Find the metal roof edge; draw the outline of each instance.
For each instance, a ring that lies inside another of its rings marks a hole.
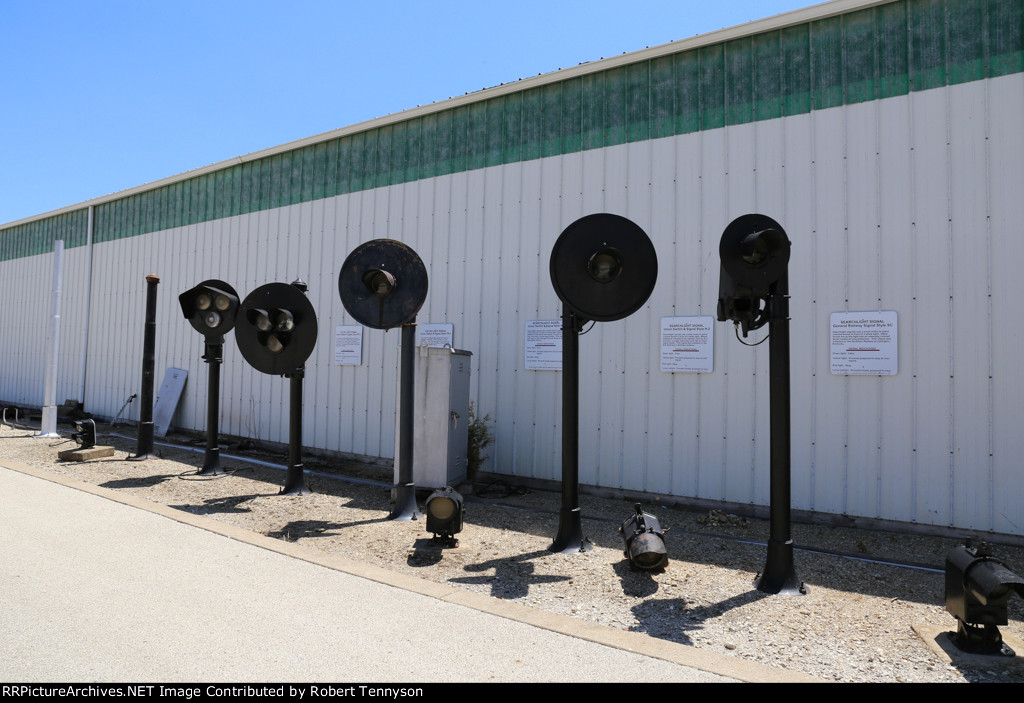
[[[545,73],[390,114],[228,159],[75,204],[0,225],[1,230],[106,203],[248,162],[265,158],[348,135],[366,131],[528,89],[663,56],[809,22],[897,1],[893,0],[832,0],[823,3],[652,47]]]

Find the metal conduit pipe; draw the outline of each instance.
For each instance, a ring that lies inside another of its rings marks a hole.
[[[307,470],[304,473],[324,478],[329,478],[355,484],[375,486],[385,488],[392,488],[392,484],[384,482],[325,473]],[[243,456],[221,454],[221,459],[229,459],[281,470],[288,470],[287,466]],[[202,449],[164,442],[153,442],[157,446],[163,446],[198,453],[204,453],[206,449]],[[116,433],[107,433],[107,436],[112,436],[135,442],[136,438]]]

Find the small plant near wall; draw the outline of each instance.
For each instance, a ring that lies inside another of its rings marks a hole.
[[[467,478],[472,481],[483,462],[489,457],[483,453],[483,450],[494,442],[494,436],[492,430],[487,423],[492,422],[491,416],[487,414],[482,417],[478,416],[471,401],[469,408],[468,442],[467,457]]]

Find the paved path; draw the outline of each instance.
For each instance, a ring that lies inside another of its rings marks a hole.
[[[792,680],[795,675],[726,656],[584,622],[338,558],[316,554],[300,546],[265,537],[205,518],[7,461],[0,470],[0,681],[85,681],[129,682],[266,681],[376,682],[599,681],[683,682]]]

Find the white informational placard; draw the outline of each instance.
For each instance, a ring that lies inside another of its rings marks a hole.
[[[562,370],[562,360],[563,350],[561,324],[560,318],[555,320],[531,320],[526,322],[525,349],[525,369],[530,370]]]
[[[453,339],[453,323],[419,323],[416,327],[417,336],[416,341],[417,346],[425,345],[429,347],[441,347],[454,348]]]
[[[865,312],[833,312],[830,317],[830,370],[833,375],[895,375],[898,370],[897,311],[869,311]]]
[[[361,365],[361,357],[363,333],[364,327],[360,325],[338,325],[335,330],[335,343],[334,364],[339,365]]]
[[[690,316],[688,317],[661,317],[660,371],[671,373],[678,372],[701,373],[713,373],[714,337],[714,316]]]

